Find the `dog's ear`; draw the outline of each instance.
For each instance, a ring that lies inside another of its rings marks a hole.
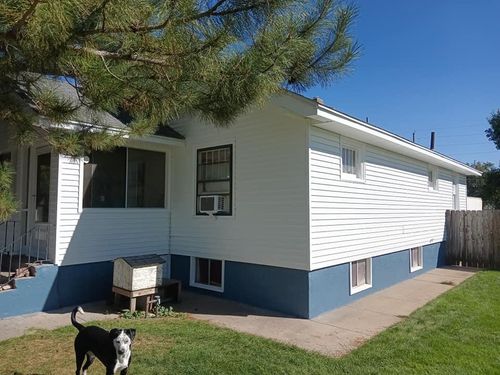
[[[120,334],[120,332],[121,330],[114,328],[110,330],[109,335],[110,339],[113,340],[117,338]]]
[[[129,329],[125,330],[125,333],[130,337],[131,341],[133,341],[136,335],[136,329]]]

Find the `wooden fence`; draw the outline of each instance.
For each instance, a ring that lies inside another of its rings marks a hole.
[[[481,211],[446,211],[446,218],[447,246],[446,254],[447,258],[447,263],[451,265],[460,265],[470,267],[475,267],[495,269],[500,269],[500,210],[485,210]]]

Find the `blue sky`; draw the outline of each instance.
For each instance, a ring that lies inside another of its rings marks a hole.
[[[429,146],[430,132],[436,130],[436,150],[462,161],[469,162],[476,160],[500,163],[500,152],[483,134],[488,125],[486,118],[500,106],[500,0],[420,0],[416,1],[386,0],[354,0],[360,11],[353,33],[362,46],[362,54],[354,64],[352,73],[335,82],[328,88],[315,87],[304,93],[310,97],[319,96],[329,105],[361,119],[369,118],[369,122],[410,139],[415,130],[417,143]]]

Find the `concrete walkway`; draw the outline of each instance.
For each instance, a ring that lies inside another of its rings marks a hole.
[[[339,356],[344,355],[356,348],[361,344],[390,326],[404,319],[411,313],[473,275],[474,271],[470,270],[447,268],[436,269],[363,298],[351,304],[319,316],[311,320],[299,319],[213,297],[185,293],[182,305],[174,306],[174,310],[187,312],[196,318],[209,321],[217,325],[252,334],[265,337],[331,356]]]
[[[367,340],[388,327],[402,320],[412,312],[473,275],[475,271],[453,268],[433,270],[361,299],[351,304],[320,316],[311,320],[300,319],[222,299],[184,291],[182,303],[174,305],[174,310],[186,312],[195,318],[208,321],[217,325],[279,341],[332,356],[341,356],[351,351]],[[62,309],[50,312],[28,315],[0,320],[0,340],[22,335],[32,328],[52,329],[70,324],[69,309]],[[86,321],[117,318],[116,314],[107,313],[105,304],[86,304],[83,307],[87,314],[80,317],[80,321]]]
[[[53,329],[65,326],[70,325],[70,315],[72,307],[55,310],[0,319],[0,341],[15,337],[21,336],[34,329]],[[118,318],[117,314],[108,311],[108,308],[104,302],[95,302],[97,303],[81,304],[85,312],[85,315],[78,315],[78,321],[84,324],[89,321],[92,321]]]

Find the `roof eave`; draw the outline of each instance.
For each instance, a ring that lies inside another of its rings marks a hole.
[[[458,173],[471,176],[482,176],[481,172],[467,165],[442,154],[419,145],[385,130],[357,119],[335,110],[325,105],[310,100],[310,104],[315,107],[314,113],[305,116],[315,121],[315,125],[361,141],[378,146],[385,149],[409,156],[422,161],[451,170]]]

